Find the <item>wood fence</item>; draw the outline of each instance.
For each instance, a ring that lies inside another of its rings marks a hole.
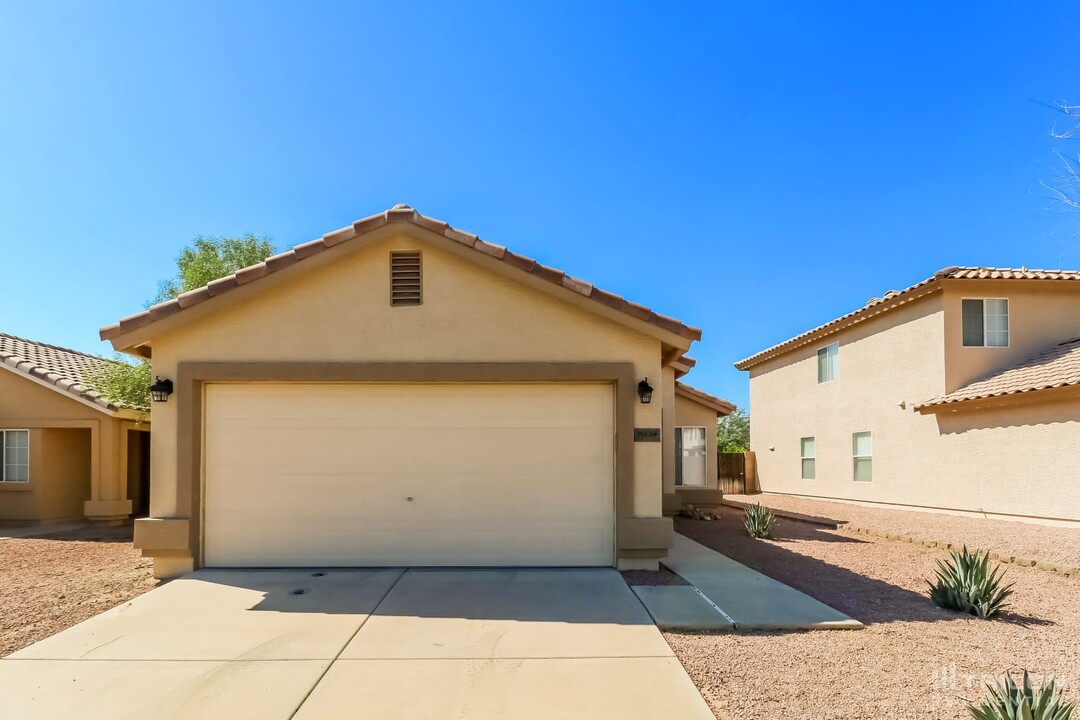
[[[746,483],[746,457],[744,453],[718,453],[718,464],[717,462],[719,486],[724,494],[746,494],[747,490]]]

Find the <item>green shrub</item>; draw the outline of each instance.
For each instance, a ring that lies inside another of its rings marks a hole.
[[[937,583],[930,583],[930,597],[938,606],[984,618],[988,618],[999,612],[1005,605],[1006,598],[1012,594],[1012,584],[1002,587],[1004,569],[1000,564],[993,571],[989,567],[989,553],[969,552],[965,546],[961,552],[952,551],[950,561],[938,561]]]
[[[1022,686],[1017,686],[1012,677],[1007,676],[1004,682],[986,686],[990,696],[985,698],[979,706],[969,705],[968,709],[972,717],[978,720],[1069,720],[1077,705],[1073,702],[1065,702],[1056,686],[1053,678],[1048,679],[1038,691],[1032,685],[1026,669],[1023,676]]]
[[[744,514],[744,526],[749,535],[756,538],[770,538],[775,520],[773,513],[769,508],[759,504],[754,504],[746,507]]]

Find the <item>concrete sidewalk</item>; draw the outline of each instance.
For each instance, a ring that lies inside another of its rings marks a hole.
[[[724,630],[769,630],[856,629],[864,627],[861,623],[786,585],[753,570],[676,532],[673,546],[663,563],[694,586],[634,587],[634,591],[646,606],[658,626],[667,629]]]
[[[170,718],[412,720],[441,718],[527,720],[561,718],[624,720],[675,717],[688,720],[712,720],[713,714],[639,602],[615,570],[425,570],[202,570],[174,581],[117,608],[0,660],[0,716],[36,718]]]

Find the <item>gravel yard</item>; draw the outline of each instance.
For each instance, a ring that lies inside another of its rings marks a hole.
[[[633,586],[660,586],[677,585],[684,586],[689,584],[685,579],[665,567],[661,567],[659,571],[637,570],[622,571],[622,575],[627,584]]]
[[[726,507],[716,522],[675,519],[677,531],[759,571],[792,586],[867,624],[866,630],[725,634],[664,633],[666,638],[719,718],[782,720],[786,718],[913,718],[928,719],[967,718],[966,702],[981,697],[983,679],[1027,667],[1033,674],[1053,674],[1070,684],[1068,695],[1076,699],[1080,690],[1080,580],[1033,569],[1007,565],[1006,579],[1016,583],[1010,612],[1002,619],[978,620],[939,609],[928,599],[926,580],[934,576],[935,561],[948,552],[908,543],[845,534],[805,523],[778,519],[773,540],[752,540],[741,528],[741,512]]]
[[[131,599],[155,587],[159,583],[152,578],[152,560],[141,557],[132,546],[132,529],[131,525],[113,528],[85,528],[43,537],[9,539],[0,541],[0,658]]]
[[[1072,567],[1080,567],[1080,528],[1047,526],[1016,521],[988,520],[945,514],[880,508],[765,493],[756,495],[729,495],[725,497],[744,503],[760,503],[776,509],[837,520],[890,533],[911,535],[926,539],[957,543],[997,552],[1003,555],[1029,558]]]

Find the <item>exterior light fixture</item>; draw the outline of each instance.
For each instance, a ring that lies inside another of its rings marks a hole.
[[[651,403],[652,396],[654,388],[648,383],[647,376],[645,379],[639,382],[637,388],[640,401],[643,404],[647,404]]]
[[[155,377],[155,381],[150,387],[151,396],[153,401],[158,402],[166,402],[168,398],[173,392],[173,382],[169,379],[162,380],[160,377]]]

